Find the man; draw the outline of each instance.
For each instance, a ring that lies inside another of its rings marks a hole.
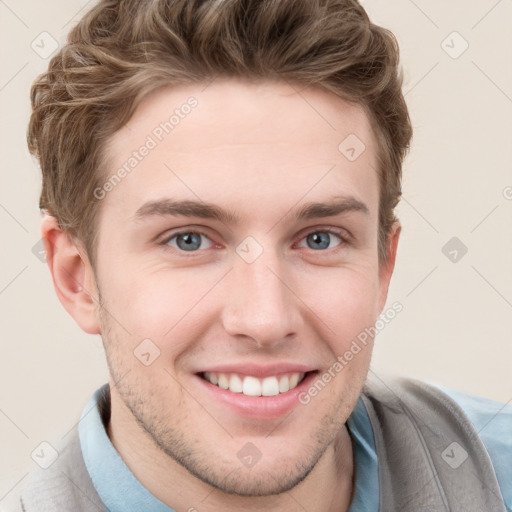
[[[400,196],[401,167],[413,133],[402,93],[397,43],[391,33],[371,23],[356,0],[108,1],[99,2],[84,17],[32,89],[33,112],[28,133],[29,148],[40,160],[44,180],[40,205],[45,214],[42,224],[48,263],[59,300],[85,332],[102,335],[111,381],[94,394],[70,440],[51,467],[32,476],[21,498],[22,510],[198,511],[237,510],[316,511],[509,510],[512,505],[510,411],[498,411],[501,404],[453,393],[414,380],[380,380],[369,371],[376,322],[384,310],[401,227],[393,212]],[[476,432],[482,418],[491,422],[484,436]]]

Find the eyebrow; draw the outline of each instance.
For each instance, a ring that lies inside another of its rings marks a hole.
[[[238,224],[241,218],[233,211],[225,210],[214,204],[200,201],[188,200],[181,200],[163,199],[159,200],[150,201],[142,205],[136,212],[134,216],[134,220],[141,220],[148,217],[155,216],[177,216],[196,217],[208,219],[214,219],[226,224]],[[360,212],[366,215],[370,213],[369,209],[364,203],[352,196],[337,196],[326,202],[308,202],[292,214],[296,221],[327,217],[333,216],[349,212]]]

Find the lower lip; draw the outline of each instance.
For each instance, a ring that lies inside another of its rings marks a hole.
[[[305,391],[316,377],[318,372],[308,372],[303,380],[295,388],[284,393],[272,396],[247,396],[242,393],[235,393],[221,388],[204,379],[198,375],[195,376],[203,387],[208,396],[211,396],[215,400],[225,404],[233,410],[239,415],[249,418],[262,419],[277,419],[289,413],[295,406],[300,405],[299,395]]]

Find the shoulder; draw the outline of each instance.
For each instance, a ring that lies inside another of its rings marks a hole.
[[[404,415],[411,417],[419,429],[425,428],[433,433],[438,429],[448,432],[454,427],[453,439],[465,439],[463,445],[468,452],[480,445],[482,450],[469,454],[478,465],[487,459],[492,467],[507,510],[512,510],[512,405],[487,398],[452,389],[428,381],[392,376],[372,378],[366,386],[365,392],[380,413],[382,419]]]
[[[441,390],[460,406],[473,425],[484,445],[490,457],[508,510],[512,510],[512,405],[472,394],[452,389],[433,383],[428,384]]]
[[[106,510],[95,490],[84,463],[77,429],[75,427],[68,436],[65,443],[57,448],[48,445],[46,449],[53,453],[42,453],[42,461],[46,456],[46,461],[41,467],[29,474],[21,495],[22,511],[27,512],[49,512],[69,510],[97,511],[106,511]]]

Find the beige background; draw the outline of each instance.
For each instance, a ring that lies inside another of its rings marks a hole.
[[[398,212],[404,227],[388,304],[399,301],[404,309],[379,335],[372,365],[373,372],[409,375],[506,402],[512,399],[512,347],[510,329],[512,306],[512,57],[512,0],[367,0],[363,2],[372,20],[393,30],[400,44],[405,75],[404,87],[415,131],[412,151],[405,164],[404,197]],[[75,0],[29,1],[0,0],[1,69],[0,84],[2,179],[0,190],[0,223],[2,230],[0,305],[2,339],[0,365],[0,509],[4,509],[22,485],[24,477],[34,464],[29,455],[44,440],[58,443],[74,425],[91,393],[107,379],[100,338],[83,334],[57,301],[47,268],[31,251],[40,238],[38,203],[40,184],[39,169],[26,150],[25,135],[29,113],[29,87],[36,74],[43,71],[48,63],[30,47],[45,37],[45,49],[50,48],[50,36],[39,36],[45,30],[61,44],[71,26],[88,7],[88,2]],[[454,236],[468,248],[468,253],[453,263],[441,249]],[[467,51],[457,56],[467,43]]]

